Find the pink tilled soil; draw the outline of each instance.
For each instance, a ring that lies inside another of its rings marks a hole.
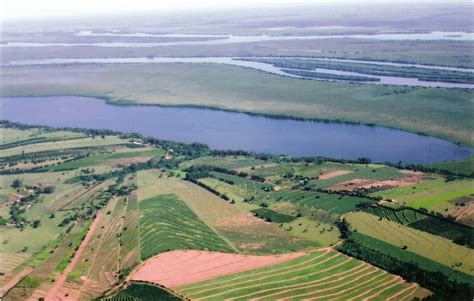
[[[214,252],[189,250],[190,251],[176,251],[166,252],[149,259],[130,275],[130,280],[138,280],[151,282],[168,287],[172,287],[187,284],[204,281],[220,276],[236,273],[283,262],[305,255],[303,252],[271,256],[251,256],[232,254]]]

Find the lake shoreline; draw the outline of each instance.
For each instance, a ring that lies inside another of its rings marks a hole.
[[[474,148],[474,141],[468,144],[446,137],[439,135],[428,134],[414,130],[388,126],[375,123],[369,123],[347,120],[315,118],[306,118],[288,115],[254,112],[243,110],[224,108],[203,105],[183,104],[136,103],[123,99],[124,100],[119,100],[104,96],[90,95],[77,95],[79,94],[69,95],[62,94],[60,95],[9,95],[2,95],[1,98],[17,98],[28,97],[32,98],[51,97],[81,97],[94,98],[105,101],[106,104],[117,106],[143,106],[169,108],[185,108],[206,110],[245,114],[251,116],[262,117],[277,120],[289,120],[313,122],[329,124],[338,124],[357,125],[371,127],[378,127],[410,133],[422,136],[436,138],[444,140],[461,147]]]

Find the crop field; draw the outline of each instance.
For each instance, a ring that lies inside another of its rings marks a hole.
[[[174,289],[188,297],[201,300],[221,300],[226,299],[249,300],[289,299],[294,300],[311,298],[325,300],[329,298],[336,300],[346,300],[350,298],[360,299],[364,298],[381,300],[389,298],[397,293],[399,300],[412,297],[418,294],[418,286],[404,282],[401,278],[392,275],[359,261],[328,249],[315,252],[288,262],[267,267],[221,277],[211,280],[189,285],[175,287]]]
[[[291,260],[307,254],[303,252],[296,252],[278,255],[254,256],[237,254],[192,250],[179,250],[162,253],[147,260],[135,270],[134,270],[128,279],[135,281],[143,281],[167,287],[171,287],[200,282],[221,276],[273,265]]]
[[[113,198],[104,209],[105,214],[102,215],[100,220],[92,235],[92,237],[79,258],[78,262],[67,278],[68,283],[79,285],[79,294],[81,298],[90,299],[98,296],[104,291],[116,284],[118,280],[116,274],[119,270],[120,266],[119,261],[119,252],[120,234],[123,229],[123,218],[125,207],[123,199]]]
[[[131,300],[144,294],[157,295],[177,292],[191,298],[217,300],[226,299],[331,299],[408,300],[429,295],[428,291],[387,272],[355,259],[333,250],[345,242],[340,219],[349,222],[352,238],[367,247],[400,259],[414,262],[426,271],[440,271],[452,280],[468,281],[473,274],[472,249],[465,246],[473,228],[454,223],[443,217],[408,207],[398,208],[402,203],[384,201],[382,206],[372,197],[383,194],[392,199],[394,193],[407,198],[439,196],[450,209],[471,208],[471,179],[445,181],[446,176],[403,170],[379,164],[359,164],[324,161],[288,161],[286,157],[234,156],[210,157],[210,149],[201,151],[207,156],[189,155],[197,150],[167,142],[156,146],[130,147],[130,138],[117,145],[117,135],[94,139],[71,135],[61,150],[52,145],[59,142],[34,140],[5,148],[17,157],[4,157],[3,167],[15,162],[21,163],[21,148],[54,147],[41,155],[46,160],[66,154],[72,161],[32,171],[13,169],[3,171],[0,196],[2,243],[0,255],[3,262],[1,286],[15,282],[4,300],[39,299],[51,295],[83,300],[97,298],[116,286],[104,300]],[[421,181],[391,190],[384,187],[374,193],[330,189],[358,179],[377,181]],[[48,139],[68,137],[68,132],[44,132],[33,129],[24,132],[11,130],[9,144],[30,139],[32,135],[50,135]],[[195,273],[184,273],[176,268],[184,259],[186,267],[195,267]],[[175,148],[175,157],[164,159],[165,148]],[[101,143],[81,148],[74,143],[85,141]],[[134,281],[153,281],[166,287],[153,286]],[[186,254],[162,261],[169,254]]]
[[[178,301],[182,299],[175,296],[169,293],[169,292],[158,286],[145,283],[135,282],[131,282],[124,288],[114,295],[102,298],[99,300],[108,301],[129,301],[133,300],[152,301],[158,300],[167,301]]]
[[[353,229],[357,229],[357,232],[391,244],[427,258],[467,274],[473,275],[474,267],[472,260],[474,255],[474,251],[470,248],[456,244],[445,238],[424,232],[393,222],[383,219],[381,220],[374,215],[361,212],[346,215],[347,220]]]
[[[351,239],[364,246],[395,258],[403,262],[413,262],[422,268],[427,271],[441,272],[448,276],[449,278],[459,282],[470,283],[472,279],[472,275],[455,270],[452,268],[432,260],[415,253],[409,250],[404,250],[397,246],[358,232],[351,232]]]
[[[304,207],[311,207],[315,209],[323,210],[330,213],[341,214],[354,209],[357,204],[369,201],[368,199],[360,197],[348,196],[344,196],[336,194],[331,194],[319,192],[306,192],[299,190],[282,190],[271,193],[271,198],[277,201],[286,201]]]
[[[27,259],[31,256],[27,253],[7,253],[3,251],[2,250],[2,254],[0,254],[0,261],[2,262],[0,272],[4,274],[12,271]]]
[[[261,196],[262,198],[266,191],[270,191],[273,190],[272,185],[266,184],[236,176],[216,172],[212,172],[211,175],[219,181],[217,182],[212,179],[205,179],[204,182],[208,181],[220,191],[219,188],[222,189],[222,193],[227,194],[227,192],[237,195],[244,198],[256,197]],[[223,185],[226,184],[232,183],[232,185]]]
[[[253,182],[253,185],[245,184],[243,187],[237,182],[232,185],[214,178],[204,178],[199,181],[227,196],[234,201],[236,206],[245,211],[249,211],[255,214],[256,211],[269,210],[261,207],[254,203],[242,201],[251,198],[251,196],[264,199],[276,213],[286,215],[291,214],[292,219],[285,222],[271,218],[271,222],[278,224],[290,235],[312,241],[318,246],[326,246],[334,244],[338,241],[339,231],[329,224],[321,221],[326,219],[333,214],[331,210],[337,203],[333,202],[331,208],[324,208],[330,211],[321,211],[321,204],[331,201],[327,200],[321,200],[320,206],[316,205],[309,205],[285,198],[275,201],[272,194],[266,194],[260,189],[255,189],[255,185],[265,186],[260,183],[249,180],[241,181],[241,183],[249,182]],[[344,202],[349,199],[353,199],[354,204],[349,203],[342,206],[338,206],[336,211],[348,206],[352,210],[354,205],[360,202],[360,198],[348,197],[347,196],[336,202]],[[307,215],[312,218],[303,217],[295,219],[297,212],[304,212],[308,211]],[[240,177],[226,175],[228,179],[234,178],[242,179]],[[245,187],[252,187],[253,194],[244,188]],[[292,190],[278,191],[282,194],[284,191],[297,193]],[[266,214],[259,217],[266,220]],[[322,194],[326,196],[331,196],[328,194]],[[317,214],[313,210],[318,210]]]
[[[246,189],[243,188],[236,185],[232,185],[215,178],[203,178],[198,181],[204,184],[227,196],[229,199],[234,200],[237,206],[241,209],[245,211],[249,211],[260,207],[256,204],[252,204],[247,202],[243,202],[249,194]]]
[[[419,230],[444,237],[458,244],[464,245],[473,246],[472,239],[472,228],[468,226],[450,221],[447,221],[438,217],[408,208],[402,209],[395,209],[388,207],[379,206],[375,207],[369,207],[362,210],[361,211],[386,219],[392,222],[398,223]]]
[[[38,66],[4,69],[4,95],[14,96],[29,95],[83,95],[103,97],[116,102],[170,105],[193,105],[282,116],[370,123],[433,135],[472,146],[470,109],[472,105],[472,92],[468,90],[455,89],[403,87],[299,80],[264,73],[254,70],[215,64],[161,64],[159,69],[152,64],[100,65],[90,64],[75,66]],[[57,77],[65,80],[60,84],[56,81]],[[160,87],[167,86],[166,92]]]
[[[469,195],[474,194],[474,186],[472,180],[458,180],[446,182],[444,179],[438,179],[434,180],[428,181],[405,187],[401,187],[374,193],[371,195],[380,196],[385,199],[391,199],[395,200],[397,204],[401,204],[415,208],[424,208],[442,213],[447,209],[452,209],[455,205],[449,202],[450,200]]]
[[[124,216],[123,227],[125,229],[122,233],[121,237],[120,258],[120,265],[122,270],[127,270],[138,264],[140,260],[140,241],[139,216],[138,203],[136,199],[136,195],[131,195],[126,201],[126,211]]]
[[[231,246],[196,216],[186,204],[173,195],[160,195],[154,198],[139,201],[140,219],[140,234],[141,254],[142,260],[159,253],[171,250],[188,249],[203,249],[217,251],[232,252],[233,250]]]
[[[159,178],[157,171],[140,171],[137,180],[139,201],[159,194],[175,194],[183,201],[196,213],[198,217],[217,232],[239,250],[245,253],[256,254],[275,254],[307,249],[311,245],[310,241],[290,236],[287,232],[280,228],[275,224],[266,222],[241,209],[237,206],[231,204],[200,187],[192,183],[174,178]]]

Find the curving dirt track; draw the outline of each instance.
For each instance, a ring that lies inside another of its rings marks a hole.
[[[168,287],[170,287],[204,281],[217,277],[280,263],[305,255],[306,253],[303,252],[271,256],[250,256],[215,252],[199,251],[189,250],[191,251],[174,251],[163,253],[147,260],[144,264],[139,267],[130,275],[129,280],[135,280],[148,281]]]

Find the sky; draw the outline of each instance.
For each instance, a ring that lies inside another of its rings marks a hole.
[[[32,18],[77,16],[91,14],[109,14],[141,12],[148,12],[152,11],[161,12],[166,12],[180,10],[190,10],[216,8],[216,9],[254,6],[281,5],[289,4],[293,5],[297,4],[312,4],[342,2],[358,3],[363,2],[369,3],[379,2],[383,3],[388,2],[394,2],[394,0],[346,0],[344,1],[338,0],[243,0],[153,0],[0,0],[0,18],[6,20],[13,19]],[[443,0],[419,0],[416,2],[443,2]],[[395,0],[395,2],[411,2],[414,0]],[[457,0],[451,0],[451,2],[457,2]]]

